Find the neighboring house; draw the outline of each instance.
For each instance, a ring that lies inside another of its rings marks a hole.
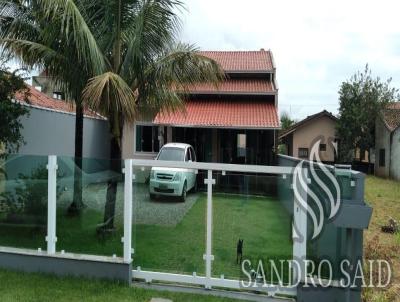
[[[381,116],[376,121],[375,164],[375,175],[383,177],[389,177],[395,179],[400,180],[400,102],[389,105],[388,108],[383,111]]]
[[[278,88],[276,82],[276,69],[271,51],[262,50],[258,51],[204,51],[199,53],[218,62],[225,72],[226,78],[218,87],[208,84],[200,84],[189,87],[189,94],[185,103],[185,110],[169,114],[160,112],[155,117],[125,126],[123,142],[123,158],[134,158],[153,159],[162,145],[171,142],[189,143],[194,147],[199,161],[208,162],[239,163],[266,165],[273,164],[276,145],[277,133],[280,127],[278,115]]]
[[[14,98],[29,108],[29,116],[25,116],[21,118],[23,128],[21,132],[25,141],[25,145],[20,146],[19,154],[41,155],[45,156],[52,155],[74,156],[75,142],[75,108],[73,104],[52,98],[29,85],[29,103],[22,102],[24,98],[18,94]],[[83,137],[83,156],[93,158],[108,158],[109,154],[109,148],[108,123],[104,118],[89,110],[85,110]]]
[[[60,87],[53,82],[51,77],[48,76],[46,71],[44,70],[37,76],[32,76],[32,85],[35,89],[39,90],[48,96],[55,99],[61,100],[65,99],[65,96]]]
[[[287,155],[302,159],[312,160],[311,155],[311,149],[317,140],[321,138],[321,142],[319,146],[319,155],[322,162],[329,163],[335,162],[336,157],[336,153],[334,145],[336,145],[336,130],[337,118],[328,111],[325,110],[310,116],[301,121],[296,123],[284,131],[279,135],[279,139],[282,144],[286,146]]]

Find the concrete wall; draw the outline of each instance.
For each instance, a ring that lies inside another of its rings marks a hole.
[[[393,132],[392,137],[391,153],[390,168],[390,176],[396,180],[400,180],[400,128],[399,128]]]
[[[390,133],[382,120],[379,117],[376,122],[376,130],[375,153],[375,175],[382,177],[389,177],[389,173],[390,151]],[[385,155],[386,163],[385,167],[380,167],[379,158],[380,149],[385,149],[386,157]]]
[[[24,117],[21,120],[24,128],[22,132],[26,144],[22,146],[19,151],[20,154],[46,155],[74,156],[75,138],[75,115],[71,114],[52,111],[30,107],[30,116]],[[83,157],[96,158],[109,158],[109,137],[107,121],[99,119],[89,118],[84,118],[83,148]]]
[[[32,250],[12,248],[0,247],[0,267],[6,269],[25,272],[38,272],[61,276],[70,276],[100,279],[118,281],[130,285],[132,282],[132,264],[123,262],[121,258],[104,257],[100,256],[67,254],[56,253],[48,256],[46,252],[39,252]]]
[[[310,155],[312,145],[317,137],[323,136],[324,140],[320,142],[327,145],[327,149],[319,154],[322,161],[327,162],[334,162],[335,158],[334,148],[330,142],[335,138],[336,130],[336,122],[330,118],[325,116],[323,116],[315,120],[302,126],[293,133],[293,156],[298,158],[298,152],[299,148],[308,148]]]

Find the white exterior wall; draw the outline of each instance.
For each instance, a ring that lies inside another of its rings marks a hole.
[[[137,123],[131,124],[125,123],[125,124],[123,132],[122,147],[122,155],[123,159],[142,159],[153,160],[157,155],[157,153],[151,152],[136,152],[136,125],[147,125],[151,126],[154,124],[150,123],[142,122],[141,123]]]
[[[387,128],[382,120],[379,117],[376,122],[376,130],[375,153],[375,175],[382,177],[389,177],[389,173],[390,151],[390,132]],[[385,154],[386,163],[385,167],[380,167],[379,159],[380,155],[380,149],[385,149]]]
[[[125,123],[123,131],[122,148],[122,159],[135,159],[150,160],[154,160],[158,153],[146,152],[136,152],[136,124],[143,125],[153,125],[150,123],[145,123],[139,122],[141,123]],[[140,183],[144,183],[149,175],[150,171],[149,169],[143,171],[141,167],[134,167],[133,172],[135,176],[136,181]]]
[[[391,155],[390,170],[390,176],[396,180],[400,180],[400,128],[396,128],[398,129],[394,131],[392,135]]]

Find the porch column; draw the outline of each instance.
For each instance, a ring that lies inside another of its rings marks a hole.
[[[136,143],[136,132],[135,127],[137,126],[133,123],[125,123],[124,126],[123,130],[122,143],[122,158],[124,159],[133,158],[134,150]]]
[[[167,127],[167,142],[164,143],[168,143],[172,142],[172,127]]]

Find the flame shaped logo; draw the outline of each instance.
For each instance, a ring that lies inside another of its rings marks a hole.
[[[322,231],[325,219],[323,202],[321,199],[321,194],[319,195],[315,192],[316,186],[312,187],[310,186],[311,180],[315,182],[320,192],[323,192],[329,202],[329,219],[334,218],[340,209],[341,193],[339,184],[336,178],[333,174],[322,162],[319,155],[319,147],[322,139],[318,139],[311,147],[309,169],[305,169],[304,166],[305,161],[303,160],[296,165],[293,176],[293,188],[295,200],[298,206],[302,208],[308,214],[312,221],[313,225],[313,232],[312,239],[315,239]],[[294,222],[293,228],[294,234],[293,235],[294,239],[306,238],[307,234],[300,234]],[[327,178],[323,181],[321,178],[319,174],[318,176],[317,170],[321,172]],[[337,152],[337,145],[331,142],[335,152]],[[332,185],[333,189],[330,189],[326,183],[328,180]],[[312,178],[308,178],[307,171],[310,171]],[[315,206],[311,206],[313,202]]]

